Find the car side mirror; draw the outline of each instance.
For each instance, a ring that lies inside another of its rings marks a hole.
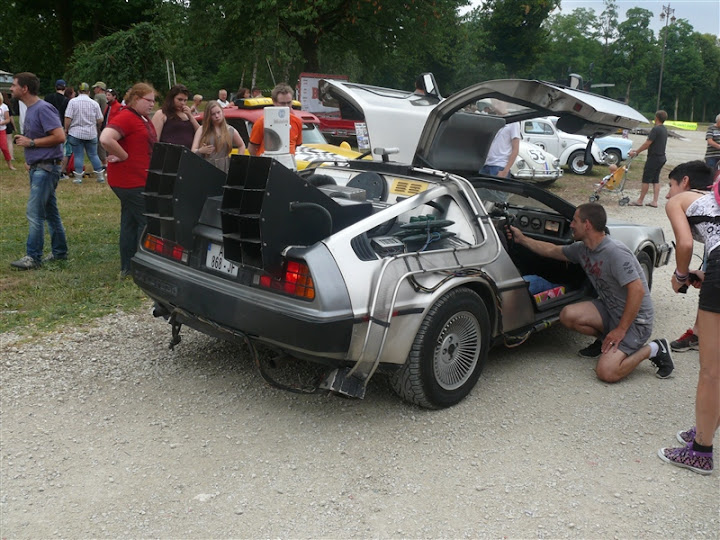
[[[423,73],[420,78],[422,85],[422,89],[426,95],[430,95],[441,99],[437,83],[432,73]]]

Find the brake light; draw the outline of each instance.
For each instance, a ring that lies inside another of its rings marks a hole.
[[[177,243],[156,236],[151,234],[147,234],[143,241],[143,247],[149,251],[160,255],[186,264],[188,262],[189,252]]]
[[[282,276],[277,278],[267,275],[260,276],[259,282],[260,286],[266,288],[283,292],[290,295],[310,300],[314,299],[315,295],[314,284],[308,266],[302,262],[294,261],[286,261]]]

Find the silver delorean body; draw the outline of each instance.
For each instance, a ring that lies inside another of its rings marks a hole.
[[[155,314],[166,317],[172,328],[172,344],[176,344],[183,324],[214,336],[249,344],[264,375],[254,345],[262,344],[290,357],[313,361],[324,370],[319,388],[351,397],[362,397],[374,373],[385,372],[399,397],[423,407],[440,408],[458,403],[474,388],[492,345],[519,345],[532,334],[555,323],[563,306],[595,296],[580,266],[541,258],[506,240],[505,226],[512,222],[530,236],[559,244],[573,242],[569,226],[575,206],[534,184],[481,176],[476,172],[493,137],[505,120],[467,112],[465,106],[489,95],[519,105],[526,114],[557,115],[564,126],[589,135],[633,127],[645,119],[628,106],[590,94],[538,81],[504,80],[479,84],[441,102],[418,128],[422,133],[414,155],[400,154],[405,160],[391,161],[395,156],[389,148],[374,148],[379,161],[357,160],[295,172],[270,157],[233,156],[227,176],[182,147],[159,143],[154,149],[146,189],[148,224],[133,262],[133,279],[155,302]],[[649,281],[654,267],[666,264],[672,252],[660,228],[628,224],[612,224],[609,231],[636,253]],[[541,277],[546,290],[530,292]]]

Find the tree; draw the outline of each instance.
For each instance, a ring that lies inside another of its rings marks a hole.
[[[559,6],[559,0],[488,0],[484,8],[489,14],[486,25],[488,41],[492,45],[487,53],[493,55],[495,60],[504,65],[509,75],[513,77],[528,73],[536,63],[542,52],[546,50],[548,45],[548,32],[542,25],[552,11]]]
[[[599,18],[600,28],[599,33],[602,40],[604,50],[610,49],[609,48],[610,43],[618,37],[618,19],[617,4],[616,0],[604,0],[604,5],[605,7]]]
[[[661,29],[661,33],[667,32],[664,73],[661,100],[661,108],[672,105],[673,119],[677,120],[680,99],[691,106],[686,109],[686,117],[692,119],[694,115],[694,99],[705,75],[703,71],[703,64],[700,52],[696,47],[692,28],[686,20],[679,19],[674,23]]]
[[[112,74],[112,84],[122,91],[139,81],[148,81],[158,88],[163,88],[166,81],[165,63],[163,59],[167,57],[167,36],[162,28],[147,22],[136,25],[129,30],[119,31],[107,36],[88,46],[84,45],[77,47],[69,64],[68,79],[89,81],[97,77],[97,73]]]
[[[35,0],[31,2],[15,0],[3,9],[3,19],[13,23],[7,25],[7,36],[9,44],[9,55],[12,60],[13,69],[62,74],[65,66],[78,44],[86,42],[92,42],[115,31],[130,28],[133,24],[146,20],[146,13],[155,3],[151,0],[105,0],[101,2],[90,0]]]
[[[695,32],[693,35],[695,46],[700,53],[702,62],[702,66],[700,82],[697,88],[697,95],[702,105],[702,109],[699,120],[704,121],[714,122],[716,114],[720,111],[720,41],[717,37],[710,34],[702,34]],[[710,110],[708,113],[708,106]]]
[[[550,37],[548,49],[541,57],[541,66],[538,70],[542,78],[566,82],[568,73],[573,72],[580,73],[585,79],[590,77],[589,67],[601,55],[601,46],[598,40],[598,22],[593,10],[582,8],[577,8],[567,15],[558,14],[550,17],[544,25]]]
[[[612,49],[615,63],[615,80],[625,85],[625,102],[630,103],[631,88],[635,82],[639,87],[644,87],[651,66],[657,65],[657,48],[652,31],[649,26],[653,13],[643,8],[632,8],[627,11],[627,19],[618,25],[619,36]]]

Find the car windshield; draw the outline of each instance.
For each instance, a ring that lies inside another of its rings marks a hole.
[[[302,136],[303,144],[329,144],[323,135],[315,124],[305,123],[304,122]]]

